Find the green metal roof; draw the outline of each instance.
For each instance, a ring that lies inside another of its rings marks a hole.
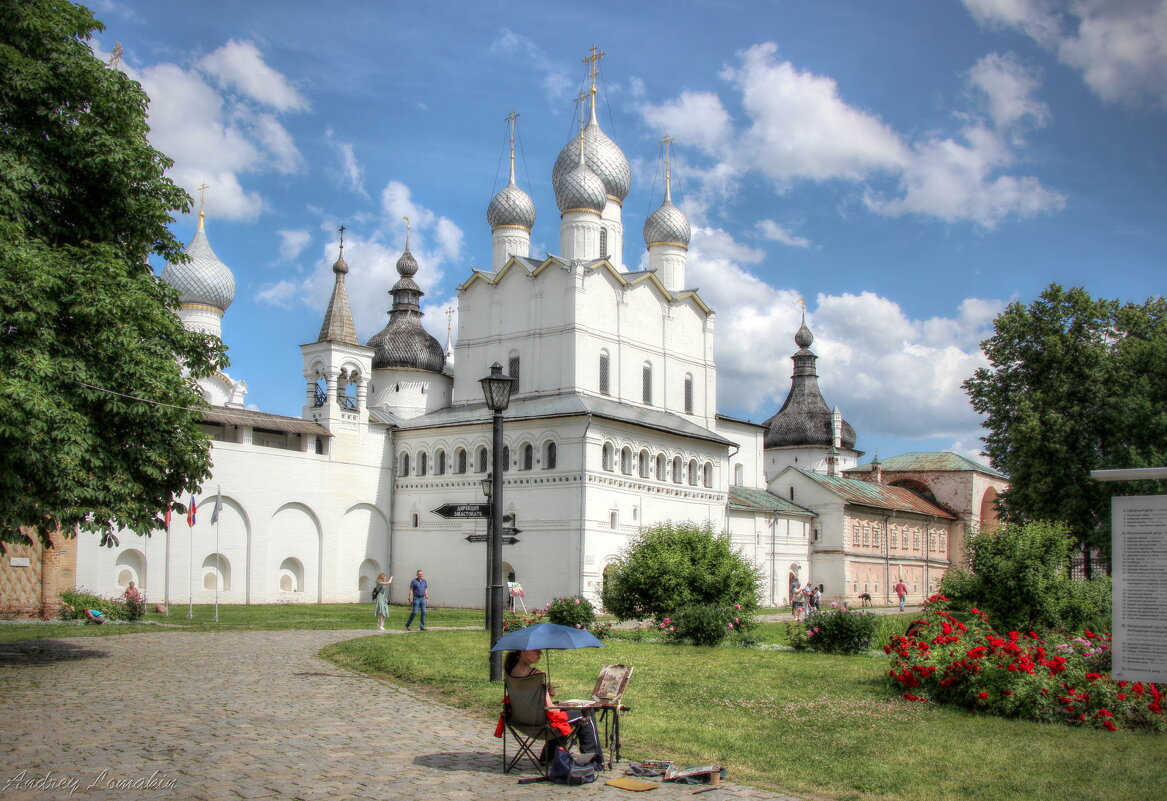
[[[934,471],[945,471],[954,472],[973,471],[996,477],[1005,478],[1007,477],[992,468],[951,452],[913,452],[880,460],[883,471],[911,471],[915,472]],[[849,473],[870,472],[873,464],[868,463],[845,471]]]
[[[796,468],[791,468],[844,499],[846,502],[890,510],[907,512],[950,519],[956,519],[952,513],[906,488],[874,483],[861,480],[837,476],[828,476]]]
[[[736,511],[746,511],[789,514],[805,516],[816,516],[814,512],[762,489],[750,488],[738,485],[731,485],[729,489],[729,509]]]

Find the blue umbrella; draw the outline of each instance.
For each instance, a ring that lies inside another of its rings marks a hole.
[[[606,646],[587,630],[550,623],[540,623],[502,635],[490,651],[533,650],[564,650]]]

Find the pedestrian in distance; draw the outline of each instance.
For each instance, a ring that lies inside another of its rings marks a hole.
[[[419,569],[411,582],[407,601],[413,606],[406,624],[406,630],[410,632],[415,616],[420,615],[420,630],[425,631],[428,595],[428,583],[424,576],[423,571]]]
[[[389,613],[388,597],[389,595],[389,587],[393,580],[392,576],[387,578],[385,573],[380,573],[377,577],[374,587],[372,591],[372,596],[375,603],[375,613],[377,620],[377,630],[381,631],[385,630],[385,621]]]
[[[894,590],[898,598],[899,608],[901,612],[905,610],[905,606],[907,593],[907,586],[901,578],[895,586]]]

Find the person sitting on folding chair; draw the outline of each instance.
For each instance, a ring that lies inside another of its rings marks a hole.
[[[547,714],[549,725],[563,736],[577,735],[580,753],[593,753],[597,764],[603,765],[603,753],[595,722],[594,710],[570,707],[562,709],[556,708],[552,698],[555,689],[545,684],[543,704]],[[541,657],[541,650],[509,651],[504,660],[504,673],[508,678],[517,680],[537,676],[544,677],[543,673],[534,667]]]

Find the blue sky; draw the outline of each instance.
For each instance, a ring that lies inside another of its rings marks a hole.
[[[237,276],[238,294],[223,323],[235,378],[247,381],[249,405],[298,417],[305,391],[298,345],[315,340],[331,284],[338,226],[344,223],[352,307],[362,341],[383,328],[408,214],[429,327],[443,343],[457,284],[491,260],[485,207],[506,181],[506,115],[518,110],[518,182],[537,203],[533,256],[558,248],[558,217],[549,178],[554,159],[576,129],[574,97],[586,82],[583,60],[593,44],[602,50],[599,123],[633,163],[633,188],[624,205],[626,264],[639,264],[643,220],[661,201],[660,139],[672,135],[673,196],[695,227],[686,277],[717,313],[720,411],[759,423],[779,409],[789,386],[794,339],[804,298],[825,396],[855,427],[867,455],[945,449],[975,456],[982,431],[959,384],[984,362],[978,347],[1006,302],[1032,300],[1051,282],[1085,287],[1094,295],[1136,301],[1163,294],[1167,245],[1167,1],[1156,0],[847,0],[557,3],[551,2],[247,2],[95,2],[106,29],[93,43],[103,59],[121,42],[121,66],[151,94],[152,142],[176,161],[171,176],[191,193],[205,181],[209,241]],[[193,214],[176,220],[175,233],[186,242],[196,226]]]

